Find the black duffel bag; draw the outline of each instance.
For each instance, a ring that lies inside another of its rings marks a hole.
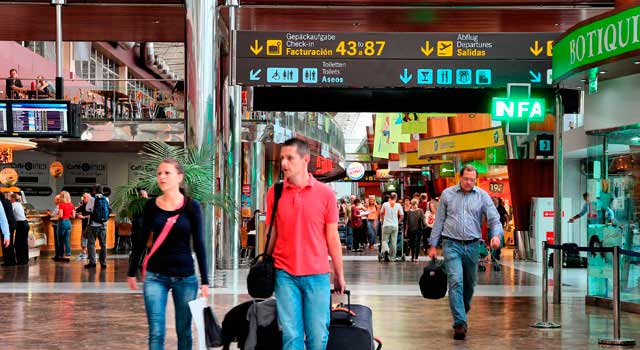
[[[247,279],[247,286],[249,295],[254,298],[263,299],[269,298],[273,295],[275,287],[275,271],[274,260],[271,254],[267,253],[272,230],[276,217],[277,206],[281,196],[283,188],[283,183],[277,183],[274,187],[274,201],[267,238],[264,248],[263,253],[257,256],[254,263],[251,267]]]
[[[425,267],[422,275],[419,281],[420,290],[423,297],[429,299],[441,299],[446,295],[447,289],[447,276],[443,268],[442,263],[437,261],[436,259],[432,259]]]

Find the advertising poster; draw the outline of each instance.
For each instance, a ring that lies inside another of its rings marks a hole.
[[[403,113],[402,124],[402,134],[414,134],[427,133],[427,114],[421,113]]]
[[[400,115],[396,113],[378,113],[376,116],[375,130],[374,137],[373,157],[388,159],[389,153],[398,153],[398,143],[392,139],[393,128],[392,126],[395,122],[394,116]]]

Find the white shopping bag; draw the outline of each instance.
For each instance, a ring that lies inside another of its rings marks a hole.
[[[205,329],[203,309],[207,306],[207,302],[206,298],[202,297],[189,302],[189,305],[192,316],[193,321],[195,324],[197,331],[197,336],[198,350],[207,350],[205,334]]]

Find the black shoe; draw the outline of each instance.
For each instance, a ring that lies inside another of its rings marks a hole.
[[[360,248],[355,251],[359,252],[361,252],[365,251],[361,248]]]
[[[387,252],[385,252],[384,255],[384,260],[385,262],[389,262],[391,261],[389,257],[389,253]]]
[[[464,340],[466,336],[466,331],[467,333],[466,327],[463,325],[459,325],[455,327],[454,328],[454,332],[453,339],[456,340]]]
[[[88,269],[95,268],[96,266],[97,265],[93,263],[89,263],[83,266],[85,267],[83,268]]]
[[[60,258],[57,256],[50,258],[55,261],[59,261]]]
[[[100,264],[102,269],[106,269],[107,268],[107,264]]]
[[[70,259],[68,258],[61,257],[60,259],[59,257],[57,261],[60,262],[70,262]]]
[[[4,263],[0,266],[7,267],[9,267],[17,265],[14,263]]]

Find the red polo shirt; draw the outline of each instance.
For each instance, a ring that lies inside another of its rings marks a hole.
[[[282,196],[278,205],[274,227],[277,231],[277,239],[273,255],[276,268],[282,269],[294,276],[301,276],[328,273],[331,271],[328,259],[327,235],[325,225],[338,222],[338,209],[335,195],[332,189],[326,185],[318,181],[309,173],[309,184],[303,188],[299,188],[289,183],[285,178]],[[267,230],[270,223],[274,197],[274,188],[270,187],[267,194]]]

